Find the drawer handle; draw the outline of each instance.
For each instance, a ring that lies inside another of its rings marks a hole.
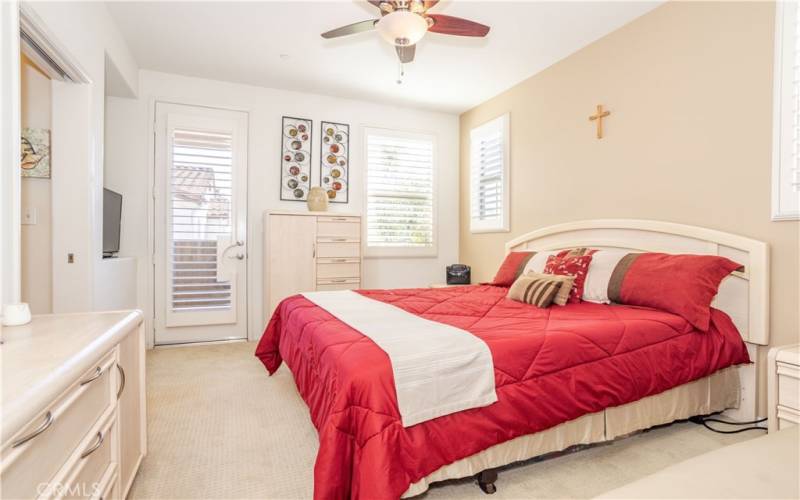
[[[86,450],[80,455],[80,458],[83,459],[87,457],[97,450],[102,445],[104,440],[104,436],[102,432],[98,431],[96,435],[97,439],[96,443]]]
[[[120,386],[117,392],[117,400],[119,400],[125,388],[126,382],[126,377],[125,372],[122,366],[118,363],[116,364],[120,377]]]
[[[103,369],[100,366],[96,367],[95,374],[89,378],[85,380],[80,383],[80,387],[88,384],[99,378],[103,373]]]
[[[343,258],[338,258],[340,259],[334,259],[334,262],[347,262],[347,259]]]
[[[332,238],[333,241],[338,242],[346,242],[347,240],[347,238]]]
[[[334,283],[345,283],[348,281],[345,279],[334,279],[330,281]]]
[[[29,434],[23,437],[16,441],[12,444],[12,448],[16,448],[38,436],[46,430],[53,424],[54,418],[51,411],[48,411],[45,416],[45,420],[41,426]]]
[[[338,221],[347,221],[348,219],[344,217],[334,217],[333,220]]]

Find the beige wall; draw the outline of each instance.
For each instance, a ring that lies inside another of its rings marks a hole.
[[[52,250],[51,227],[51,179],[23,178],[21,184],[21,205],[23,210],[30,208],[36,211],[37,220],[35,225],[21,225],[21,297],[23,302],[28,302],[34,315],[52,312]],[[21,127],[51,129],[51,80],[40,71],[24,54],[21,58]],[[58,167],[51,163],[51,168]]]
[[[473,266],[473,280],[490,280],[504,256],[503,244],[514,237],[541,227],[574,220],[611,217],[663,220],[708,227],[767,241],[771,246],[771,333],[773,346],[800,340],[798,320],[800,269],[798,265],[799,222],[770,222],[770,171],[771,167],[774,3],[674,3],[664,5],[461,116],[460,171],[460,261]],[[511,233],[475,234],[469,233],[469,129],[506,112],[511,112]],[[605,124],[606,138],[597,141],[594,126],[586,119],[600,102],[613,112]]]

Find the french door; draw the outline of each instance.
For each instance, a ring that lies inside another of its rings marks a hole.
[[[242,112],[157,102],[155,123],[154,244],[154,266],[155,344],[171,344],[247,338],[247,255],[246,251],[247,155],[247,114]]]

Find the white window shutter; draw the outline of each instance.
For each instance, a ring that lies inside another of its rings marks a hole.
[[[367,169],[367,253],[374,255],[429,255],[435,252],[435,225],[434,182],[435,166],[434,162],[435,142],[432,136],[405,133],[381,129],[367,129],[365,134]]]
[[[777,2],[776,37],[774,129],[774,141],[772,183],[772,220],[800,220],[800,13],[800,2]]]
[[[506,114],[472,130],[470,137],[470,228],[471,232],[497,232],[509,230],[509,211],[510,203],[509,180],[509,115]]]

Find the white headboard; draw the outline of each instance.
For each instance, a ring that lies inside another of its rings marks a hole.
[[[744,265],[744,271],[734,273],[723,281],[713,306],[724,311],[731,317],[746,343],[767,345],[769,338],[769,251],[767,243],[732,234],[700,227],[657,221],[630,219],[600,219],[566,223],[543,228],[518,237],[506,244],[506,252],[524,250],[545,251],[584,246],[593,248],[672,253],[686,253],[724,256]]]

